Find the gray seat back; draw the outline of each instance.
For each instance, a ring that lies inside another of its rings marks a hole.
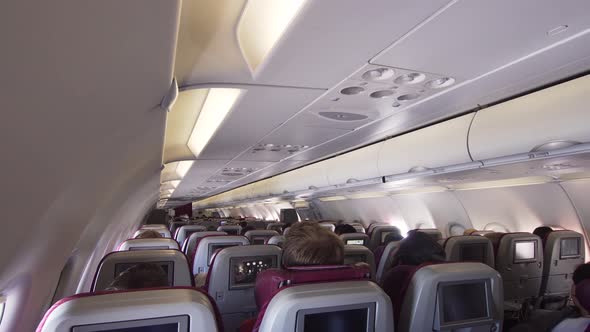
[[[495,261],[493,245],[488,238],[480,236],[453,236],[446,239],[443,245],[446,255],[446,260],[450,262],[481,262],[495,269]]]
[[[272,230],[268,230],[259,229],[255,230],[247,231],[244,235],[247,237],[251,244],[266,244],[268,240],[274,236],[279,236],[279,232]]]
[[[267,244],[271,245],[275,245],[281,247],[282,247],[283,242],[285,241],[285,237],[281,235],[277,235],[279,236],[274,236],[270,238],[267,242]]]
[[[189,287],[193,286],[193,277],[188,264],[186,256],[181,252],[177,250],[142,250],[138,251],[124,251],[112,252],[103,257],[99,265],[95,274],[91,289],[93,291],[105,290],[119,274],[136,264],[143,263],[152,263],[160,265],[168,275],[169,286],[184,286]]]
[[[225,232],[229,235],[240,235],[242,227],[238,225],[222,225],[217,228],[217,231],[224,232]]]
[[[369,245],[370,240],[369,236],[363,233],[349,233],[345,234],[341,234],[340,237],[346,245],[360,245],[368,247]]]
[[[393,263],[394,253],[397,248],[402,241],[392,241],[386,245],[383,252],[377,268],[376,275],[376,279],[377,283],[381,285],[382,279],[384,275],[388,270],[392,268]]]
[[[241,322],[255,316],[258,310],[255,299],[254,289],[257,273],[263,270],[280,267],[282,250],[278,246],[260,245],[250,245],[246,246],[223,248],[213,259],[208,276],[207,291],[216,302],[223,319],[225,331],[234,331],[238,330]]]
[[[491,240],[495,250],[495,266],[497,271],[501,274],[504,286],[504,297],[506,301],[516,304],[520,304],[539,295],[542,280],[543,262],[543,256],[541,239],[532,233],[494,233],[484,235]]]
[[[183,245],[185,240],[192,234],[196,232],[200,232],[205,231],[208,229],[204,226],[198,225],[186,225],[179,228],[178,228],[175,234],[175,240],[181,245]]]
[[[218,236],[207,236],[202,238],[198,241],[197,246],[192,264],[193,268],[192,269],[194,275],[201,273],[206,273],[209,271],[211,260],[216,251],[223,248],[233,246],[242,246],[249,245],[248,239],[243,236],[222,235]]]
[[[228,234],[224,232],[212,231],[205,231],[201,232],[196,232],[192,234],[183,242],[181,250],[188,256],[189,260],[192,260],[194,252],[196,248],[196,245],[199,239],[206,236],[215,235],[226,235]]]
[[[395,227],[396,226],[384,225],[377,225],[372,227],[372,231],[370,233],[370,243],[369,247],[373,250],[383,243],[385,238],[389,233],[394,232],[399,232],[399,228]]]
[[[283,229],[286,225],[285,223],[275,222],[271,223],[269,223],[266,227],[267,230],[274,230],[281,234],[282,234]]]
[[[478,332],[501,331],[503,318],[503,306],[502,283],[500,275],[493,268],[481,263],[445,263],[424,266],[418,269],[413,276],[403,298],[397,331],[405,332],[424,331],[447,331]]]
[[[134,233],[133,238],[134,238],[143,233],[147,231],[155,231],[159,233],[162,237],[166,238],[170,238],[172,237],[170,232],[168,229],[164,228],[141,228]]]
[[[573,283],[572,279],[573,273],[577,266],[582,265],[585,261],[585,252],[584,237],[579,233],[567,230],[549,232],[545,240],[544,249],[544,263],[542,281],[540,295],[559,296],[567,296],[570,292],[571,287]]]
[[[129,239],[120,244],[118,251],[137,250],[142,250],[165,249],[174,249],[179,250],[179,246],[177,242],[170,238],[146,238],[142,239]]]
[[[344,245],[344,265],[352,265],[356,263],[367,263],[370,268],[371,279],[375,280],[376,271],[375,260],[373,252],[368,248],[364,246],[354,245]]]

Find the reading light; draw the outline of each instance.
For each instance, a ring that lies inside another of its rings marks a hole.
[[[257,0],[255,1],[248,1],[243,11],[237,27],[237,38],[243,55],[248,65],[251,72],[255,73],[257,69],[276,45],[290,24],[297,15],[305,2],[305,0]]]
[[[346,196],[350,199],[356,199],[373,198],[386,197],[386,193],[384,192],[367,192],[365,193],[361,193],[349,195]]]
[[[233,106],[244,90],[232,88],[211,88],[209,91],[188,141],[187,145],[195,157],[198,157],[220,126],[233,107]]]
[[[320,201],[325,202],[336,201],[345,200],[348,198],[344,196],[331,196],[329,197],[325,197],[319,198]]]

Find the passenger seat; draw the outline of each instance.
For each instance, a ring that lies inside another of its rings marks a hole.
[[[258,273],[271,268],[279,268],[281,264],[282,251],[278,246],[260,245],[251,245],[240,247],[231,247],[220,250],[214,257],[203,288],[214,298],[220,311],[226,331],[236,331],[239,327],[241,322],[255,316],[258,312],[254,295],[254,287]]]
[[[485,237],[489,238],[494,246],[495,258],[495,267],[502,277],[504,288],[505,311],[519,311],[524,303],[528,302],[538,296],[541,286],[543,266],[543,259],[541,239],[534,234],[521,232],[522,233],[496,233],[486,234]]]
[[[550,297],[555,297],[557,301],[561,299],[565,300],[569,294],[573,283],[572,279],[573,273],[577,266],[582,265],[585,261],[585,252],[584,237],[579,233],[567,230],[557,230],[548,234],[544,247],[544,263],[542,281],[540,292],[540,296],[544,296],[546,301]]]
[[[130,290],[95,293],[83,293],[64,298],[55,303],[45,314],[36,331],[41,332],[72,332],[95,331],[215,331],[223,332],[222,326],[218,317],[215,304],[206,293],[194,288],[180,287],[150,290]]]
[[[386,283],[394,282],[396,284],[384,284],[383,288],[391,297],[396,318],[396,331],[403,332],[430,331],[446,331],[479,332],[498,331],[502,330],[503,313],[502,281],[500,275],[489,266],[479,263],[429,263],[418,266],[398,266],[389,272]]]
[[[368,280],[369,274],[368,269],[360,267],[338,266],[309,266],[307,267],[294,267],[284,270],[267,270],[260,273],[256,281],[256,299],[260,312],[254,325],[261,332],[294,331],[393,331],[394,326],[391,302],[388,296],[375,284]]]
[[[478,262],[483,263],[495,269],[495,262],[494,251],[492,243],[488,238],[480,236],[453,236],[446,239],[443,244],[446,255],[446,260],[450,262]]]

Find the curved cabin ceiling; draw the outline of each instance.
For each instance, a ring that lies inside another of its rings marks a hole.
[[[340,0],[272,1],[271,7],[266,0],[188,0],[183,2],[174,73],[180,85],[180,95],[168,116],[164,162],[195,161],[172,193],[165,192],[159,206],[172,206],[202,199],[238,187],[368,144],[413,130],[585,71],[590,68],[590,23],[587,19],[590,3],[580,0],[557,4],[552,0],[494,1],[475,0],[397,1],[344,1]],[[242,93],[210,128],[196,131],[205,102],[204,95],[214,89],[239,89]],[[268,17],[282,17],[278,25]],[[262,46],[251,45],[248,41],[260,42]],[[195,141],[195,135],[206,137]]]

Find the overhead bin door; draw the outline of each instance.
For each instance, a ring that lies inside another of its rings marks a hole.
[[[310,185],[318,188],[327,186],[329,185],[326,173],[325,162],[320,162],[294,170],[276,177],[273,179],[276,179],[278,187],[285,191],[291,192],[309,189]]]
[[[330,185],[335,185],[344,184],[351,180],[363,180],[378,177],[380,176],[377,162],[380,149],[381,150],[383,143],[378,143],[336,157],[325,161],[325,167],[327,171],[327,177]]]
[[[590,142],[590,113],[588,105],[590,105],[590,75],[527,95],[477,112],[470,130],[469,139],[469,147],[472,157],[476,160],[481,160],[528,152],[547,143],[563,141]]]
[[[470,124],[474,115],[470,114],[447,121],[385,141],[378,155],[378,168],[381,176],[395,175],[406,173],[417,167],[433,168],[471,162],[467,148],[467,137]]]

